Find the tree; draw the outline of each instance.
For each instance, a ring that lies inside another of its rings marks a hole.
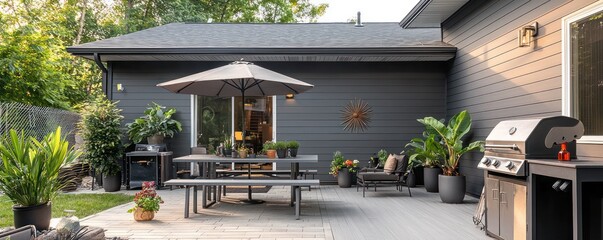
[[[99,40],[174,22],[273,22],[277,23],[296,22],[313,22],[326,11],[327,4],[313,5],[307,0],[116,0],[112,1],[80,0],[0,0],[0,101],[13,101],[42,106],[49,106],[67,109],[92,99],[101,94],[101,72],[92,61],[72,56],[64,50],[68,46]]]

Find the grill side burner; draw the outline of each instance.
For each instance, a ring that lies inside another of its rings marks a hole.
[[[541,118],[503,121],[496,125],[486,139],[485,152],[477,167],[485,171],[486,207],[486,229],[488,234],[503,239],[526,239],[528,230],[527,195],[530,190],[528,186],[529,167],[527,159],[555,159],[560,148],[555,146],[566,141],[568,149],[575,158],[576,152],[576,144],[575,140],[581,137],[584,131],[582,123],[578,119],[560,116]]]

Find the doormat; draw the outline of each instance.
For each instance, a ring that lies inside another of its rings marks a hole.
[[[248,187],[246,186],[227,186],[227,193],[247,193]],[[267,193],[271,188],[271,186],[252,186],[252,193]]]

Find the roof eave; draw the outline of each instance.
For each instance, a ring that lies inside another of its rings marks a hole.
[[[80,48],[68,47],[66,51],[76,56],[91,55],[95,53],[102,54],[277,54],[281,55],[294,54],[384,54],[426,53],[445,53],[456,52],[457,48],[453,46],[428,46],[423,45],[419,46],[397,47],[377,47],[355,48]]]
[[[412,23],[425,9],[431,2],[433,0],[420,0],[407,15],[403,18],[399,24],[402,28],[408,28]]]

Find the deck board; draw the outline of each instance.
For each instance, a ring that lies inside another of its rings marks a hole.
[[[254,198],[266,200],[265,204],[249,206],[236,204],[237,200],[246,198],[246,193],[236,193],[228,194],[224,201],[207,209],[200,209],[200,214],[191,214],[190,218],[184,219],[182,215],[184,190],[160,190],[159,193],[165,201],[153,222],[141,223],[135,222],[126,211],[132,204],[122,205],[83,219],[82,225],[100,226],[108,230],[106,234],[110,237],[125,237],[132,239],[164,238],[169,239],[295,239],[299,238],[344,240],[365,239],[393,240],[406,239],[490,239],[472,223],[472,217],[478,199],[467,197],[464,204],[445,204],[440,201],[438,194],[428,193],[422,188],[412,188],[413,197],[409,197],[408,192],[397,192],[393,186],[381,186],[376,193],[369,189],[365,198],[354,188],[341,188],[331,185],[323,185],[309,191],[304,188],[303,195],[301,220],[295,220],[293,210],[289,205],[290,187],[276,186],[267,193],[254,193]],[[131,195],[137,191],[128,191]]]

